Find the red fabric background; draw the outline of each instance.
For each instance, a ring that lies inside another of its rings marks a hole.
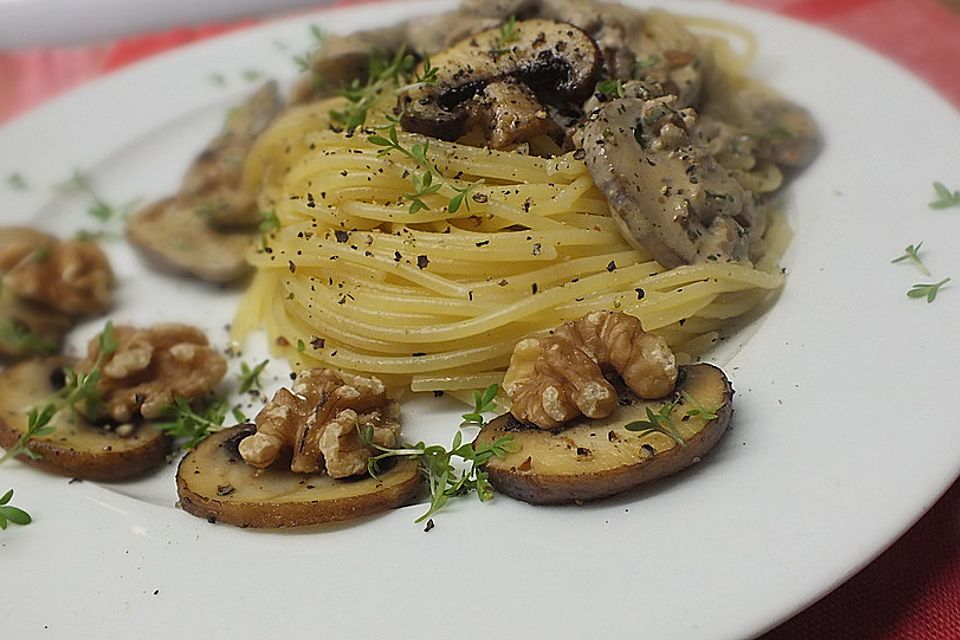
[[[923,519],[872,564],[815,605],[763,636],[761,640],[960,640],[960,482],[956,483]],[[831,29],[859,41],[893,58],[933,85],[954,104],[960,106],[960,0],[736,0],[742,4],[770,10]],[[76,49],[34,50],[0,54],[0,123],[59,93],[90,79],[162,51],[249,25],[251,22],[180,29]],[[960,127],[951,134],[960,141]],[[356,4],[356,0],[339,3]]]

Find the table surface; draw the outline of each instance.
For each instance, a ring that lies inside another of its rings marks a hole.
[[[915,526],[870,565],[813,606],[763,636],[763,640],[829,639],[894,640],[952,640],[960,638],[960,484],[959,480]],[[830,29],[867,45],[902,64],[937,89],[956,106],[960,105],[960,0],[732,0],[738,3],[772,11]],[[252,19],[234,23],[185,27],[112,41],[67,48],[0,51],[0,124],[50,98],[91,79],[157,53],[254,24]],[[955,168],[960,175],[960,162]]]

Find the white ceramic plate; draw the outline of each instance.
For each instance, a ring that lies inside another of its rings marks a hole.
[[[401,509],[366,521],[323,529],[276,533],[215,526],[176,509],[172,466],[149,481],[117,485],[75,484],[12,463],[0,468],[0,488],[16,487],[16,501],[34,513],[35,524],[0,533],[4,584],[2,626],[9,637],[107,638],[288,637],[295,632],[321,637],[593,637],[616,634],[654,638],[742,638],[759,633],[825,593],[878,554],[920,516],[955,478],[960,462],[955,383],[960,361],[960,256],[953,245],[960,232],[960,210],[930,211],[933,179],[960,186],[956,150],[960,119],[950,106],[905,72],[880,57],[832,35],[770,16],[717,4],[684,6],[686,12],[725,17],[755,31],[762,47],[753,72],[812,109],[827,138],[824,153],[790,188],[788,211],[796,236],[785,262],[790,276],[783,296],[727,365],[738,392],[733,430],[703,464],[674,480],[587,507],[537,508],[501,497],[488,504],[459,500],[439,515],[431,533],[412,523],[423,507]],[[366,6],[270,25],[172,53],[100,80],[31,113],[0,131],[0,178],[19,171],[32,187],[23,193],[0,187],[2,222],[31,220],[65,234],[90,225],[84,198],[55,196],[49,187],[79,168],[88,171],[109,201],[158,197],[172,191],[189,159],[216,129],[226,109],[252,87],[241,76],[246,69],[287,78],[293,71],[289,56],[307,45],[310,21],[334,31],[384,24],[415,12],[415,5]],[[220,345],[237,296],[153,273],[121,242],[108,245],[121,280],[115,321],[183,320],[204,325]],[[448,441],[459,410],[430,399],[405,408],[411,436]],[[950,276],[957,280],[931,304],[904,296],[912,284]],[[932,278],[908,266],[889,263],[907,244],[921,241]],[[71,342],[76,348],[100,322],[80,328]],[[223,74],[225,89],[210,81],[212,74]]]

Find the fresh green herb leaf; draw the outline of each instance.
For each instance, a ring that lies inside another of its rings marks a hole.
[[[343,110],[330,110],[331,121],[351,132],[365,124],[368,110],[383,91],[390,87],[397,88],[405,78],[409,78],[416,64],[415,57],[402,48],[391,58],[387,58],[377,51],[371,55],[367,84],[362,84],[356,79],[347,87],[340,91],[340,95],[348,100],[348,104]]]
[[[686,411],[686,416],[702,419],[707,421],[716,419],[718,418],[717,409],[709,409],[705,408],[694,398],[686,392],[682,392],[682,396],[686,404],[690,405],[690,408]]]
[[[255,82],[263,77],[263,72],[255,69],[246,69],[241,74],[243,79],[248,82]]]
[[[410,81],[417,84],[434,85],[437,83],[437,79],[438,69],[432,65],[429,56],[425,56],[418,70]]]
[[[312,40],[312,47],[303,53],[292,57],[299,71],[304,72],[310,71],[311,67],[311,60],[313,52],[323,45],[326,35],[322,28],[315,24],[311,24],[309,29]],[[288,46],[279,47],[276,40],[275,45],[282,50],[286,50]]]
[[[502,55],[511,51],[510,45],[514,44],[519,41],[520,36],[515,15],[511,15],[505,23],[501,25],[499,33],[495,41],[493,52],[496,55]]]
[[[597,83],[596,88],[596,92],[608,98],[616,97],[621,98],[625,95],[622,82],[618,79],[607,79]]]
[[[231,410],[231,414],[236,423],[241,424],[248,422],[248,418],[242,411],[239,405],[235,405]]]
[[[274,210],[268,210],[264,211],[261,211],[261,216],[262,220],[259,226],[260,233],[269,233],[278,230],[280,227],[280,222]]]
[[[660,61],[660,56],[654,54],[642,59],[634,59],[634,72],[633,77],[636,79],[642,79],[642,75],[638,73],[644,70],[657,65]]]
[[[79,192],[90,198],[93,202],[87,209],[87,214],[103,223],[126,216],[140,201],[135,199],[121,205],[114,205],[107,202],[94,187],[89,177],[78,170],[74,170],[72,177],[56,186],[54,188],[62,193]]]
[[[305,343],[302,339],[298,339],[297,341],[296,348],[297,352],[302,353],[304,352],[306,348],[306,344]]]
[[[913,263],[926,275],[932,275],[919,256],[919,252],[923,243],[922,241],[916,245],[911,244],[904,248],[904,254],[892,260],[891,263],[899,263],[909,261]]]
[[[228,405],[225,399],[210,403],[201,410],[195,410],[189,401],[181,397],[176,397],[173,405],[165,410],[165,419],[154,423],[155,427],[179,440],[185,448],[194,448],[211,434],[221,429],[228,410]]]
[[[51,434],[55,430],[49,424],[57,410],[55,404],[48,404],[41,409],[31,408],[28,417],[28,428],[4,454],[0,459],[1,464],[20,455],[24,455],[35,460],[39,458],[38,454],[29,449],[29,441],[33,438]]]
[[[500,389],[499,385],[495,383],[489,386],[482,392],[476,390],[473,392],[474,406],[474,411],[463,415],[463,421],[460,426],[476,426],[481,427],[485,424],[485,420],[482,414],[495,411],[497,407],[496,397]]]
[[[20,191],[28,189],[28,185],[26,181],[20,173],[16,172],[9,175],[6,180],[7,185],[12,189]]]
[[[682,437],[673,422],[672,417],[672,411],[677,404],[676,400],[672,402],[664,404],[656,414],[647,406],[645,410],[646,414],[646,420],[635,421],[627,424],[624,428],[629,431],[636,432],[640,432],[641,436],[656,432],[661,433],[671,438],[680,446],[686,446],[686,442]]]
[[[84,372],[71,367],[65,368],[65,386],[58,392],[63,399],[61,407],[66,407],[75,413],[79,412],[77,407],[82,407],[82,412],[86,417],[95,416],[101,413],[103,404],[102,395],[96,386],[100,379],[102,366],[110,356],[118,350],[119,344],[114,335],[112,322],[108,321],[98,337],[98,347],[97,356],[89,372]]]
[[[243,394],[253,389],[261,389],[261,384],[259,377],[270,360],[264,360],[252,368],[245,362],[241,362],[241,373],[239,389],[239,393]]]
[[[427,445],[423,442],[398,448],[383,447],[374,443],[372,426],[361,429],[360,436],[365,445],[382,453],[368,459],[368,470],[373,477],[377,477],[381,460],[397,457],[415,457],[419,460],[421,472],[426,478],[431,497],[429,509],[415,521],[420,522],[430,517],[445,505],[450,497],[462,495],[475,491],[482,502],[493,498],[493,490],[484,466],[495,457],[502,457],[513,448],[513,435],[502,436],[487,446],[475,450],[472,443],[463,441],[462,432],[457,432],[449,449],[439,445]],[[469,468],[459,471],[452,463],[457,458],[469,464]]]
[[[396,151],[416,162],[424,170],[420,172],[411,172],[410,177],[413,191],[402,194],[404,199],[410,202],[409,213],[414,214],[421,210],[430,208],[423,200],[424,196],[436,193],[446,185],[457,194],[448,200],[447,210],[454,214],[465,202],[466,195],[482,183],[482,180],[462,188],[444,183],[440,178],[440,173],[427,156],[430,142],[412,144],[409,150],[400,143],[395,121],[390,124],[380,129],[387,135],[372,134],[366,139],[372,144],[379,147],[378,154],[383,155]],[[466,207],[469,211],[469,202]]]
[[[14,494],[14,490],[10,488],[0,499],[0,530],[6,530],[9,522],[17,525],[24,526],[30,524],[32,520],[31,516],[25,511],[19,508],[9,504]]]
[[[929,207],[933,209],[943,209],[955,206],[960,206],[960,191],[955,191],[951,192],[942,182],[934,182],[933,187],[938,197],[937,199],[929,203]]]
[[[952,279],[948,277],[936,283],[928,284],[916,284],[908,291],[906,295],[911,298],[926,298],[928,303],[932,303],[935,299],[942,287]]]
[[[449,213],[454,213],[458,212],[461,206],[464,206],[469,213],[470,209],[470,197],[472,192],[484,183],[483,179],[470,184],[463,188],[460,188],[450,185],[453,190],[458,194],[449,200],[448,207]]]

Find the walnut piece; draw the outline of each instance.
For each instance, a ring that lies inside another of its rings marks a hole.
[[[320,470],[322,461],[328,474],[335,478],[343,478],[366,473],[368,457],[374,453],[361,441],[359,429],[373,428],[373,443],[388,447],[396,444],[400,432],[398,403],[387,398],[385,385],[375,377],[368,378],[332,369],[319,368],[301,372],[297,377],[292,391],[280,388],[269,404],[256,416],[257,433],[242,440],[239,446],[240,454],[247,463],[259,468],[269,467],[284,454],[290,453],[290,470],[299,473],[313,473]]]
[[[641,398],[650,399],[664,397],[674,390],[678,373],[674,355],[662,338],[644,332],[638,319],[625,313],[604,311],[594,313],[560,326],[545,338],[531,338],[520,341],[516,346],[503,382],[504,389],[512,401],[512,414],[520,420],[547,429],[557,428],[581,415],[591,418],[602,418],[611,414],[618,405],[619,399],[617,391],[604,375],[605,370],[619,373],[625,384]]]
[[[40,303],[65,314],[74,316],[99,314],[109,306],[111,289],[114,283],[114,276],[106,256],[93,241],[61,241],[52,236],[28,229],[6,228],[0,230],[0,272],[4,288],[23,300]]]
[[[226,360],[212,348],[203,332],[194,327],[178,324],[161,324],[145,329],[123,326],[113,327],[113,334],[118,343],[118,349],[106,359],[101,368],[101,376],[96,386],[103,399],[105,411],[109,418],[120,423],[128,422],[138,416],[148,419],[157,419],[178,398],[192,400],[211,390],[226,375]],[[93,338],[88,345],[88,356],[77,365],[79,371],[90,372],[99,354],[98,338]]]

